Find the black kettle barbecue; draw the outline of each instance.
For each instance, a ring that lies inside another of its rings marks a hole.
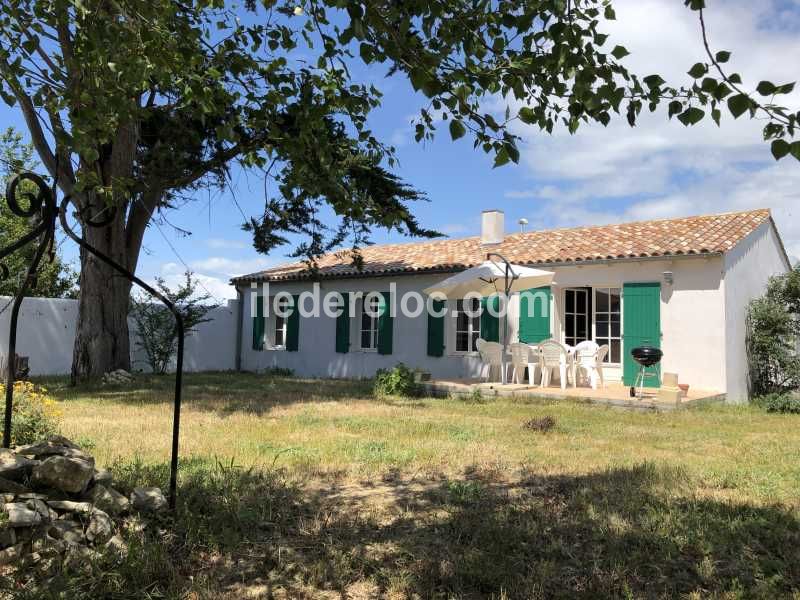
[[[644,390],[645,382],[646,378],[659,377],[657,372],[648,371],[648,368],[658,364],[663,357],[663,353],[661,349],[650,346],[643,346],[632,349],[631,355],[635,362],[641,365],[634,384],[630,389],[630,397],[644,398]]]

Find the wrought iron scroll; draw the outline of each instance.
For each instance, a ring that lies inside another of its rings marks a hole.
[[[174,397],[173,422],[169,491],[169,505],[171,509],[175,508],[177,493],[177,478],[179,447],[179,438],[182,384],[185,330],[182,316],[175,305],[160,292],[137,277],[127,269],[102,252],[87,243],[83,237],[77,235],[70,226],[67,219],[68,208],[73,199],[69,196],[65,196],[61,201],[59,215],[61,225],[66,234],[82,248],[103,262],[159,300],[171,311],[175,319],[178,339]],[[104,227],[113,222],[115,214],[115,207],[103,207],[96,215],[88,214],[92,207],[86,207],[85,212],[77,211],[83,227]]]
[[[3,448],[9,448],[11,441],[11,432],[14,385],[16,377],[16,347],[18,318],[22,302],[27,292],[34,284],[39,265],[46,252],[50,252],[51,261],[54,255],[53,246],[57,213],[55,197],[43,179],[32,173],[22,173],[10,179],[6,191],[6,202],[11,212],[17,217],[31,220],[33,224],[32,230],[9,246],[0,250],[0,279],[8,279],[11,275],[7,266],[2,263],[3,259],[34,242],[38,243],[33,259],[28,266],[25,276],[13,297],[9,331],[7,369],[5,375],[5,408],[3,438]],[[36,192],[26,191],[21,187],[26,181],[36,187]],[[27,200],[27,206],[22,202]]]
[[[10,275],[9,270],[2,262],[4,258],[34,242],[38,243],[34,258],[29,265],[24,279],[14,295],[10,324],[8,351],[9,356],[5,378],[6,384],[3,447],[10,448],[13,407],[13,389],[16,376],[16,342],[19,311],[25,295],[32,286],[42,259],[48,251],[53,259],[56,221],[58,217],[66,234],[82,248],[163,303],[175,317],[178,338],[169,491],[169,506],[174,509],[176,504],[181,400],[185,330],[182,316],[173,303],[157,290],[147,284],[114,260],[85,241],[83,237],[76,234],[67,221],[67,211],[72,200],[70,196],[63,197],[59,208],[56,203],[56,184],[50,190],[42,178],[32,173],[25,172],[13,177],[7,186],[6,201],[11,212],[18,217],[33,220],[33,227],[31,231],[7,247],[0,249],[0,279],[7,279]],[[83,227],[105,227],[114,220],[114,211],[113,207],[105,207],[95,215],[79,213]],[[19,186],[26,181],[34,185],[37,192],[26,191]]]

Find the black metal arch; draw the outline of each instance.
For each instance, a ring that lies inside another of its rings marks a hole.
[[[50,190],[41,177],[27,172],[14,176],[7,186],[6,201],[12,213],[21,218],[30,218],[39,215],[39,221],[33,230],[6,248],[0,249],[0,260],[36,240],[38,245],[34,259],[28,268],[25,279],[14,296],[10,326],[8,352],[9,356],[6,378],[6,393],[3,446],[9,448],[11,439],[11,422],[13,403],[13,385],[16,375],[15,362],[16,339],[19,310],[25,294],[35,279],[40,262],[45,252],[50,251],[50,260],[54,258],[53,244],[57,217],[67,236],[82,248],[163,303],[175,316],[178,341],[175,384],[169,494],[169,507],[175,509],[177,493],[177,480],[184,343],[185,333],[183,319],[179,311],[169,299],[108,256],[87,243],[83,236],[78,236],[69,225],[67,217],[70,203],[75,207],[83,227],[106,227],[114,220],[116,207],[104,207],[95,215],[89,214],[90,206],[83,215],[69,194],[62,199],[59,207],[56,203],[56,183]],[[31,181],[37,188],[39,193],[20,192],[28,201],[27,207],[19,202],[19,185],[24,181]],[[9,275],[7,267],[0,262],[0,278],[6,279]]]

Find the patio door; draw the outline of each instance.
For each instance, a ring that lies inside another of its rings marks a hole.
[[[591,321],[592,311],[591,303],[592,297],[591,288],[571,288],[565,290],[564,331],[564,341],[567,345],[575,347],[578,343],[591,339],[592,325]]]

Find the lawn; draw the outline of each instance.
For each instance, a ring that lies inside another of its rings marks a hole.
[[[181,433],[182,470],[179,511],[159,526],[134,534],[137,550],[117,570],[90,578],[50,581],[49,595],[64,589],[67,597],[275,597],[388,598],[675,597],[785,597],[800,594],[800,416],[768,415],[755,408],[715,406],[671,413],[633,412],[574,403],[548,401],[373,398],[369,382],[320,381],[252,375],[200,374],[187,376]],[[147,482],[165,485],[171,428],[171,378],[141,377],[133,388],[69,387],[59,381],[46,382],[61,402],[63,433],[90,447],[101,464],[112,467],[123,485]],[[544,433],[523,426],[530,420],[544,415],[555,418],[554,430]]]

